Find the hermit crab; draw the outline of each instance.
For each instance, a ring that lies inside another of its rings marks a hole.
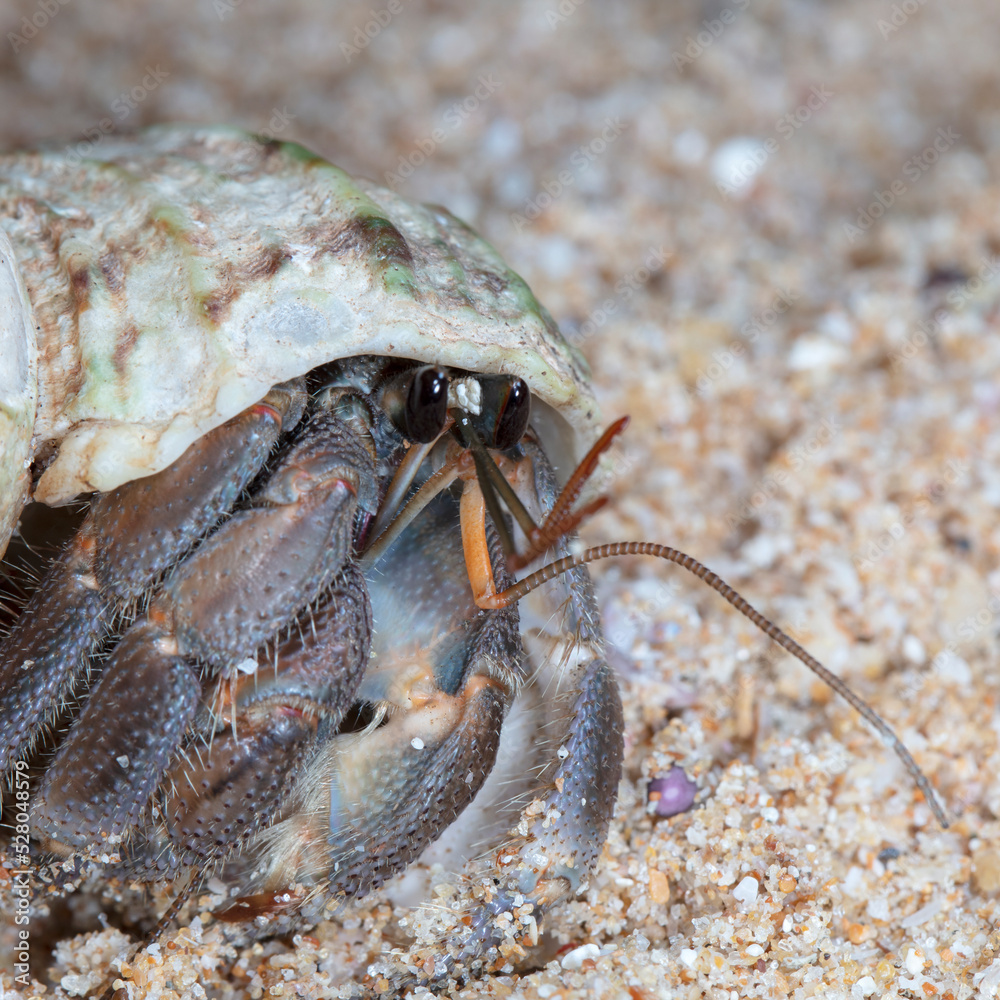
[[[585,562],[609,555],[652,553],[689,567],[844,694],[891,740],[937,809],[926,781],[891,732],[853,694],[700,564],[664,546],[629,542],[580,553],[573,529],[602,502],[581,496],[621,421],[602,436],[586,366],[524,284],[483,240],[443,209],[417,205],[341,171],[295,144],[263,141],[235,130],[166,127],[102,141],[85,160],[52,150],[0,158],[0,550],[6,547],[26,501],[56,506],[85,495],[90,506],[0,643],[0,770],[7,779],[4,822],[11,825],[10,856],[32,874],[29,896],[70,890],[95,869],[113,880],[174,883],[177,903],[213,877],[230,891],[217,917],[261,934],[294,927],[401,872],[480,793],[494,764],[506,718],[526,685],[540,693],[544,738],[521,749],[530,786],[467,881],[467,903],[437,959],[398,976],[435,981],[509,963],[533,940],[546,909],[579,889],[600,852],[614,805],[622,758],[622,713]],[[548,554],[557,560],[518,584],[514,575]]]

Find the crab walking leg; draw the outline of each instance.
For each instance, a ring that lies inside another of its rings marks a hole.
[[[424,968],[435,968],[435,976],[452,974],[462,969],[501,965],[523,954],[522,940],[535,940],[539,916],[558,901],[577,892],[601,853],[615,803],[623,756],[623,717],[615,676],[606,662],[595,599],[588,574],[568,574],[541,599],[534,612],[539,625],[526,633],[527,650],[539,667],[538,679],[548,714],[543,734],[550,756],[542,780],[513,830],[493,853],[491,866],[463,886],[465,896],[453,902],[462,920],[448,929],[446,942],[434,941],[426,950],[426,959],[443,946],[451,960],[432,959]],[[484,559],[483,504],[477,482],[468,482],[462,500],[462,534],[473,587],[487,589],[493,585],[489,559]],[[559,494],[554,474],[540,449],[525,440],[529,461],[520,462],[514,477],[520,480],[519,494],[532,515],[540,522]],[[568,548],[571,539],[563,539],[556,549]],[[416,950],[422,956],[422,941]]]
[[[96,499],[84,523],[62,558],[52,567],[0,649],[0,775],[6,770],[44,729],[86,671],[93,648],[106,635],[117,610],[138,597],[167,568],[205,534],[256,475],[281,432],[299,420],[304,403],[304,392],[292,384],[274,388],[262,401],[193,443],[177,461],[157,474],[124,485]]]
[[[354,516],[358,508],[373,514],[377,507],[373,452],[350,426],[329,411],[313,418],[304,437],[282,461],[248,510],[237,513],[172,576],[156,601],[173,617],[179,644],[186,654],[214,665],[232,664],[252,655],[260,645],[319,596],[353,553]]]
[[[216,858],[233,855],[256,833],[271,822],[285,794],[287,781],[315,749],[318,729],[334,730],[353,701],[368,661],[371,631],[371,611],[363,576],[349,564],[323,599],[319,608],[304,616],[297,629],[274,650],[272,662],[263,662],[256,673],[220,678],[210,697],[204,700],[192,736],[163,779],[168,791],[161,806],[162,826],[142,852],[130,851],[130,871],[152,878],[185,865],[203,865]]]
[[[318,597],[351,552],[354,517],[359,502],[374,505],[372,456],[356,433],[329,412],[314,419],[302,441],[288,453],[255,500],[255,505],[230,519],[178,569],[151,603],[147,617],[125,634],[46,775],[34,804],[37,827],[57,840],[74,827],[74,814],[94,796],[94,823],[78,825],[70,843],[81,847],[106,838],[117,838],[144,807],[176,750],[201,698],[200,685],[189,661],[199,660],[232,668],[251,658],[261,644]],[[183,688],[183,698],[146,698],[147,687],[131,685],[136,672],[141,672],[149,690]],[[140,757],[142,776],[122,775],[121,757],[132,763],[132,753]],[[99,790],[117,786],[127,801],[107,801]],[[109,730],[98,744],[91,733],[95,725]],[[127,725],[108,728],[107,721],[121,717]]]
[[[198,678],[177,651],[176,644],[158,624],[146,620],[131,628],[117,648],[100,681],[39,789],[32,807],[33,834],[45,849],[63,855],[72,849],[117,858],[123,832],[137,821],[197,708],[199,693]]]

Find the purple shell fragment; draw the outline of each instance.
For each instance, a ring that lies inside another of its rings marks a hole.
[[[650,805],[649,811],[654,815],[662,817],[669,817],[686,811],[692,807],[697,791],[697,783],[689,778],[681,767],[675,766],[664,776],[652,778],[649,782],[647,792],[647,800]]]

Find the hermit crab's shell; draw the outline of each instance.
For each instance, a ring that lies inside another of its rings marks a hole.
[[[74,148],[0,156],[0,555],[31,488],[31,462],[45,468],[33,496],[50,505],[155,472],[174,460],[198,437],[261,397],[270,386],[336,358],[364,354],[392,355],[477,371],[518,375],[559,418],[548,423],[574,458],[591,439],[598,417],[586,367],[524,283],[487,243],[444,209],[411,204],[393,192],[353,178],[298,145],[266,141],[236,130],[167,126],[123,138],[104,137],[82,158]]]

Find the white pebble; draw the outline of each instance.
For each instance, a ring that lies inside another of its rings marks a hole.
[[[925,905],[913,913],[905,917],[900,920],[900,926],[904,928],[916,927],[928,922],[938,915],[943,907],[940,899],[935,898]]]
[[[708,839],[707,830],[702,826],[693,824],[686,832],[685,836],[689,843],[696,847],[703,847],[707,845]]]
[[[412,748],[416,750],[422,750],[425,745],[423,741],[418,737],[414,737],[410,742]]]
[[[728,140],[717,148],[710,161],[710,168],[713,178],[717,185],[723,185],[727,194],[735,194],[741,197],[748,193],[751,182],[769,157],[769,153],[760,139],[754,137],[742,136]]]
[[[632,933],[631,938],[637,950],[643,952],[649,949],[650,943],[649,939],[644,936],[640,931],[634,930]]]
[[[940,654],[934,658],[934,665],[943,681],[950,682],[964,686],[968,686],[972,679],[972,671],[967,661],[952,652],[946,655]]]
[[[697,959],[697,953],[694,949],[685,948],[680,951],[679,959],[681,963],[691,969],[694,969]]]
[[[564,969],[572,971],[580,969],[584,961],[588,959],[596,959],[600,954],[600,949],[595,943],[589,943],[580,946],[565,954],[561,960],[561,964]]]
[[[864,976],[853,984],[852,989],[852,997],[861,998],[871,996],[875,991],[877,987],[874,979],[870,976]]]
[[[978,987],[979,995],[992,996],[996,996],[1000,985],[1000,958],[996,958],[984,971],[974,974],[973,979],[973,985]]]
[[[77,974],[65,974],[60,981],[60,985],[69,995],[85,996],[91,993],[93,986],[88,976]]]
[[[914,635],[910,634],[904,638],[902,645],[902,651],[904,656],[908,661],[917,665],[921,665],[925,663],[927,658],[926,650],[921,640]]]
[[[911,975],[915,975],[923,970],[924,964],[924,959],[922,953],[916,949],[910,948],[907,952],[904,961],[905,968]]]
[[[738,901],[747,905],[752,904],[757,898],[759,891],[759,883],[757,879],[751,876],[747,876],[743,878],[732,892],[733,895]]]
[[[788,368],[793,371],[801,371],[830,368],[843,363],[848,359],[848,352],[842,345],[822,336],[805,334],[798,337],[794,344],[788,357]]]
[[[249,657],[235,664],[235,669],[242,673],[250,675],[256,673],[258,666],[257,660],[251,657]]]
[[[116,757],[117,761],[123,769],[128,769],[130,764],[129,756],[125,755],[121,755]]]

